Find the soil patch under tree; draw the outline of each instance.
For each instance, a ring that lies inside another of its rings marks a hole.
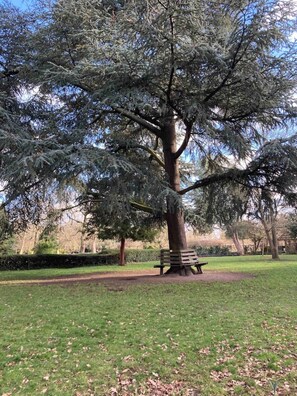
[[[193,282],[229,282],[238,281],[254,277],[254,275],[249,273],[215,271],[206,271],[202,274],[191,276],[182,276],[178,275],[174,276],[158,275],[155,270],[150,270],[127,271],[117,272],[99,272],[87,274],[78,274],[58,276],[46,278],[30,280],[8,281],[4,281],[0,283],[5,284],[52,285],[56,284],[63,285],[71,285],[75,283],[93,283],[104,284],[109,290],[122,290],[128,286],[132,285],[147,284],[163,284]]]

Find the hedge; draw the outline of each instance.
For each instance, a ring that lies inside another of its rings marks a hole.
[[[125,253],[126,262],[129,263],[138,262],[142,262],[155,261],[159,260],[160,254],[160,249],[127,249]]]
[[[119,265],[119,254],[118,250],[107,250],[103,253],[97,254],[53,254],[31,255],[22,255],[0,256],[0,270],[24,270],[33,269],[56,268],[68,268],[88,266]],[[160,254],[160,249],[127,249],[125,253],[126,263],[158,261]],[[214,256],[235,255],[229,251],[228,247],[215,246],[211,247],[206,247],[196,246],[195,248],[197,252],[198,256]]]
[[[36,255],[20,255],[4,256],[0,257],[0,270],[26,270],[33,269],[56,268],[68,268],[88,266],[117,265],[119,260],[119,255],[118,254],[103,254],[93,255],[89,254],[81,255],[52,254]]]
[[[69,268],[89,266],[118,265],[119,261],[119,252],[116,250],[110,250],[100,254],[58,254],[20,255],[0,256],[0,270],[26,270],[33,269],[56,268]],[[131,249],[126,251],[126,263],[151,261],[155,261],[159,259],[160,251],[159,249],[145,249],[143,250]]]
[[[237,253],[231,252],[229,247],[227,246],[216,245],[214,246],[195,246],[192,248],[196,250],[198,256],[232,256],[237,255]]]
[[[148,249],[126,249],[125,252],[125,259],[126,263],[144,262],[157,261],[159,260],[160,254],[160,249],[154,249],[150,248]],[[108,254],[119,255],[119,250],[115,249],[106,249],[101,253]]]

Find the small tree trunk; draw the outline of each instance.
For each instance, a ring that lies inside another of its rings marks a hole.
[[[124,266],[125,264],[125,242],[126,240],[123,236],[120,241],[120,257],[119,264],[120,266]]]
[[[262,240],[257,240],[259,241],[254,242],[254,247],[255,251],[254,252],[256,253],[260,245],[261,241]]]
[[[274,221],[275,220],[272,220],[271,229],[271,235],[272,245],[271,247],[272,259],[278,260],[280,257],[279,258],[278,245],[278,240],[276,230],[276,225]]]
[[[26,234],[24,233],[21,240],[21,245],[19,253],[20,254],[22,255],[24,253],[25,243],[25,238]]]
[[[96,235],[93,236],[92,245],[92,253],[97,253],[97,246],[96,239]]]
[[[240,242],[239,237],[237,231],[233,230],[232,233],[232,239],[237,251],[238,255],[244,255],[244,249],[241,243]]]
[[[37,226],[35,226],[33,241],[33,250],[34,252],[37,245],[39,237],[39,231]]]
[[[270,230],[266,220],[262,218],[261,221],[262,224],[264,228],[268,243],[270,247],[271,251],[272,259],[277,260],[279,259],[278,248],[278,243],[276,234],[275,225],[271,224],[271,230]]]
[[[254,240],[253,242],[253,253],[256,254],[257,248],[257,244]]]
[[[85,237],[84,233],[81,233],[80,246],[80,253],[85,253],[86,249],[86,244]]]
[[[80,223],[82,224],[81,229],[80,247],[80,253],[85,253],[86,251],[86,226],[87,216],[88,215],[84,214],[83,221]]]
[[[264,256],[265,250],[265,244],[263,240],[261,248],[261,255]]]
[[[256,252],[259,246],[259,241],[256,241],[254,238],[253,240],[253,253],[256,254]]]

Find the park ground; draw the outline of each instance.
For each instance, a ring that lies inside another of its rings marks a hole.
[[[75,396],[108,395],[200,395],[204,396],[239,395],[297,395],[297,256],[282,256],[280,261],[274,263],[267,257],[237,257],[211,258],[204,274],[192,280],[182,277],[171,280],[156,276],[158,270],[152,270],[153,263],[135,264],[122,268],[113,266],[29,271],[0,272],[0,396],[29,395]]]

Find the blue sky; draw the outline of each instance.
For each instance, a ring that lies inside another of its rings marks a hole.
[[[32,3],[31,2],[30,0],[10,0],[11,3],[16,6],[25,9],[23,8],[27,8],[28,4]]]

